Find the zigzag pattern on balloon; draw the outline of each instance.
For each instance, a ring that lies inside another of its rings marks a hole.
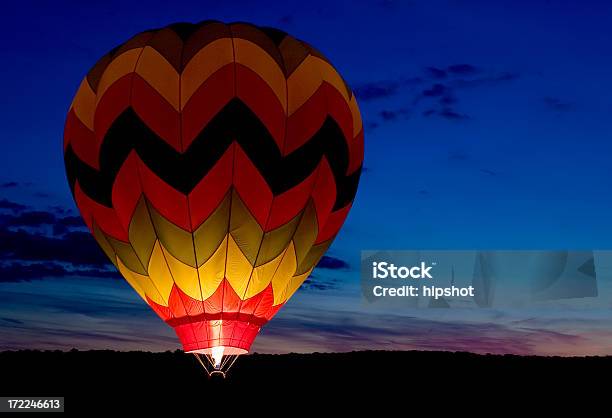
[[[130,107],[117,117],[114,123],[108,131],[100,148],[99,155],[95,168],[88,164],[79,154],[79,148],[72,144],[78,140],[84,141],[80,135],[67,144],[65,155],[68,178],[72,187],[77,179],[85,192],[101,204],[112,207],[111,192],[118,171],[131,151],[135,151],[147,166],[174,188],[185,194],[191,192],[233,142],[239,143],[269,185],[274,195],[279,194],[293,187],[311,173],[324,155],[331,164],[337,193],[336,208],[342,207],[354,197],[359,176],[359,166],[348,174],[354,164],[338,126],[333,118],[325,118],[318,130],[304,145],[283,157],[268,134],[268,130],[244,104],[235,99],[223,108],[202,131],[196,140],[185,153],[178,153],[150,129]],[[69,127],[65,135],[72,137],[73,132]],[[241,120],[237,127],[235,120]]]
[[[256,333],[302,284],[328,248],[346,218],[355,195],[363,158],[363,127],[354,95],[332,65],[314,48],[278,30],[237,23],[204,22],[196,25],[180,24],[139,34],[101,59],[82,81],[68,114],[64,137],[64,153],[68,179],[81,214],[103,251],[142,298],[176,330],[187,352],[220,345],[248,349]]]

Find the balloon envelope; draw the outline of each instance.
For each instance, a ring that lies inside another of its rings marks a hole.
[[[76,202],[85,221],[99,245],[127,281],[166,323],[174,328],[186,351],[214,355],[247,353],[261,326],[271,319],[308,276],[338,232],[347,215],[355,195],[363,158],[363,129],[356,98],[332,65],[315,48],[278,30],[239,23],[204,22],[199,24],[178,24],[138,34],[100,59],[83,79],[68,113],[64,136],[64,152],[67,175]]]

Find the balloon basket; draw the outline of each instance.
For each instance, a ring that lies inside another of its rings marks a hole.
[[[204,353],[194,353],[193,354],[204,370],[209,378],[225,378],[228,372],[239,356],[238,354],[228,355],[224,355],[220,358],[215,358],[212,354]]]

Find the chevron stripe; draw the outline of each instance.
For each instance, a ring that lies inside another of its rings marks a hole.
[[[147,167],[173,188],[184,194],[190,193],[232,143],[233,138],[239,143],[276,196],[296,186],[311,173],[324,155],[330,163],[336,185],[336,201],[333,208],[343,208],[354,196],[360,173],[359,169],[345,177],[349,162],[349,153],[342,133],[333,119],[327,118],[317,133],[304,145],[283,159],[274,142],[263,125],[241,101],[234,99],[209,123],[185,154],[178,153],[151,131],[131,109],[124,112],[111,127],[101,147],[100,156],[100,172],[79,160],[69,143],[65,156],[68,177],[71,188],[78,181],[82,189],[97,202],[108,207],[112,207],[111,191],[117,173],[131,151],[135,151]],[[242,120],[242,124],[235,124],[235,120]]]

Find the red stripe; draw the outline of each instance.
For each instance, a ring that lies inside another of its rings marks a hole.
[[[155,302],[145,295],[146,299],[146,300],[149,305],[157,314],[162,320],[166,321],[172,318],[173,317],[171,309],[168,307],[160,305]]]
[[[252,344],[261,326],[255,324],[234,320],[212,321],[203,321],[177,325],[174,329],[186,352],[205,349],[220,346],[237,348],[249,351]]]
[[[135,151],[131,151],[118,172],[112,190],[112,204],[117,217],[125,230],[129,230],[129,226],[132,219],[135,208],[142,194],[138,170],[139,158]]]
[[[267,232],[277,228],[287,223],[301,212],[304,208],[313,191],[314,183],[317,177],[318,167],[303,181],[291,189],[275,197],[273,201],[270,214],[270,218],[266,226],[265,231]]]
[[[182,151],[186,151],[194,140],[209,122],[234,96],[234,63],[224,66],[211,75],[196,91],[190,98],[182,110]]]
[[[322,86],[325,90],[327,98],[327,111],[338,124],[343,132],[345,139],[347,143],[353,139],[353,122],[352,113],[348,104],[345,99],[337,89],[325,82],[323,82]]]
[[[238,144],[236,144],[235,161],[234,167],[235,173],[233,182],[240,197],[251,213],[262,228],[266,225],[266,221],[272,204],[273,194],[268,185],[263,177]]]
[[[75,113],[73,108],[71,109],[66,120],[64,132],[64,151],[70,143],[72,148],[77,156],[84,162],[95,169],[99,169],[98,149],[99,145],[93,132],[82,123]]]
[[[325,225],[327,219],[333,208],[336,198],[336,187],[333,174],[326,157],[323,157],[318,170],[319,174],[318,174],[314,190],[312,194],[317,215],[317,219],[318,225]]]
[[[236,64],[236,94],[257,116],[274,139],[277,145],[279,150],[283,150],[286,117],[283,107],[275,93],[265,81],[256,73],[250,69],[240,64]]]
[[[139,164],[139,168],[143,191],[149,201],[162,216],[181,228],[187,231],[191,232],[190,221],[187,198],[184,194],[176,190],[162,180],[154,173],[138,158]]]
[[[90,198],[81,190],[78,180],[75,185],[75,190],[74,194],[76,203],[87,226],[93,231],[93,223],[95,223],[105,234],[122,241],[127,242],[129,241],[127,232],[122,226],[114,210],[101,205]]]
[[[109,87],[99,101],[96,107],[94,117],[94,130],[98,145],[101,144],[108,130],[118,116],[128,108],[130,104],[130,97],[132,78],[131,73],[120,78]],[[99,145],[96,151],[99,154]]]
[[[235,149],[233,142],[220,159],[215,164],[212,168],[194,188],[190,193],[188,197],[190,210],[191,224],[194,231],[208,218],[219,205],[227,193],[232,183],[233,160]]]
[[[131,103],[134,110],[146,125],[162,139],[174,148],[178,153],[182,151],[180,134],[181,126],[180,114],[167,102],[165,98],[161,95],[140,76],[135,73],[132,85],[132,99]]]
[[[326,91],[322,85],[303,105],[288,118],[286,137],[282,155],[286,156],[306,143],[321,127],[327,115],[327,106]]]
[[[347,216],[352,205],[352,203],[348,203],[345,207],[330,214],[324,226],[320,230],[315,241],[315,245],[326,241],[334,237],[338,233],[344,222]]]

